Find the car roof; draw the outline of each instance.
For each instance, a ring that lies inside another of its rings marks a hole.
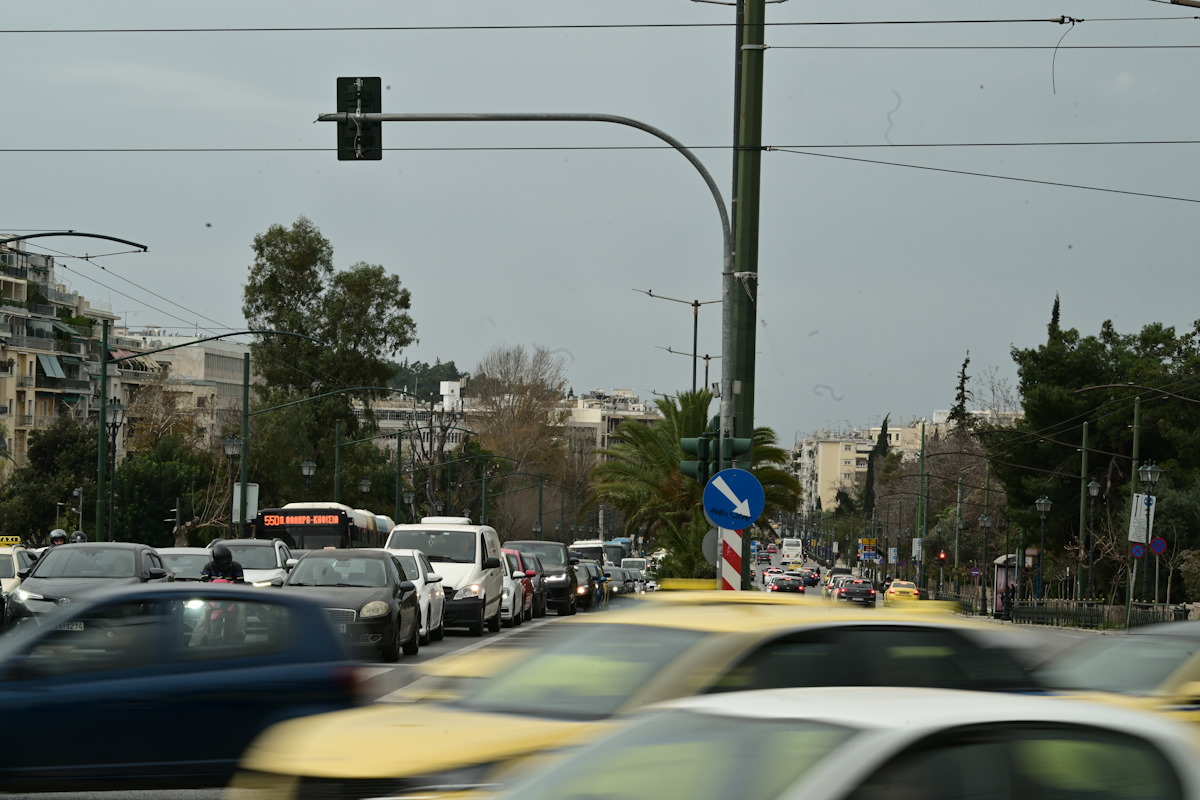
[[[857,728],[915,733],[914,728],[934,729],[992,723],[1043,721],[1114,728],[1159,739],[1169,737],[1178,740],[1181,733],[1194,739],[1194,733],[1181,723],[1143,713],[1100,704],[1068,703],[1052,697],[1009,693],[904,687],[847,686],[831,691],[826,687],[776,689],[705,695],[665,703],[665,707],[686,708],[716,715],[765,719],[813,719],[837,725],[850,725]]]
[[[202,555],[206,557],[210,556],[210,552],[207,548],[197,547],[163,547],[161,548],[154,548],[160,555],[183,555],[187,554]]]
[[[364,548],[325,548],[309,550],[304,556],[305,559],[323,555],[336,558],[363,557],[383,560],[391,557],[391,553],[386,549]]]
[[[246,545],[255,546],[271,546],[281,541],[279,538],[272,538],[268,539],[262,538],[248,538],[244,539],[215,539],[207,546],[211,547],[218,543],[222,543],[228,545],[235,545],[242,546]]]
[[[69,546],[73,551],[80,548],[105,548],[128,549],[147,549],[154,550],[151,546],[143,543],[111,541],[105,542],[88,542],[70,543]]]

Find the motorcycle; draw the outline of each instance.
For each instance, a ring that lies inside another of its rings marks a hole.
[[[244,637],[244,628],[239,611],[240,603],[209,600],[197,602],[201,607],[202,612],[191,633],[189,646],[240,644]],[[237,582],[224,578],[215,578],[207,582],[232,584]]]

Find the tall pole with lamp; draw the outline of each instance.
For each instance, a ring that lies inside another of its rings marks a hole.
[[[1052,506],[1052,501],[1047,496],[1043,495],[1035,501],[1035,506],[1040,516],[1041,535],[1037,561],[1037,569],[1035,593],[1036,599],[1043,600],[1043,566],[1045,543],[1046,517]]]
[[[982,532],[983,550],[981,561],[981,567],[983,571],[981,587],[981,615],[991,616],[988,601],[989,575],[993,567],[989,558],[989,534],[992,523],[990,515],[985,514],[980,516],[979,523]]]
[[[1141,464],[1138,469],[1139,477],[1143,484],[1145,513],[1146,522],[1145,527],[1145,545],[1148,553],[1151,540],[1152,516],[1155,500],[1152,493],[1163,471],[1154,462]],[[1148,575],[1149,571],[1148,567],[1143,570],[1142,589],[1141,595],[1144,603],[1148,592]],[[1154,602],[1157,602],[1157,575],[1158,559],[1156,555],[1156,585]]]
[[[1096,500],[1102,485],[1093,479],[1087,487],[1090,502],[1089,515],[1088,550],[1087,568],[1088,594],[1089,598],[1095,598],[1094,576],[1095,530],[1095,510]]]
[[[301,473],[305,480],[305,501],[311,500],[311,489],[312,479],[315,473],[317,465],[312,459],[306,458],[300,465]]]
[[[229,538],[238,538],[234,525],[237,516],[233,509],[239,505],[234,502],[236,492],[237,480],[236,464],[240,457],[242,445],[241,436],[231,435],[224,440],[223,447],[225,453],[229,459],[230,467],[231,514],[229,529]]]
[[[125,407],[116,396],[109,400],[107,405],[108,415],[107,425],[110,445],[110,473],[114,479],[109,481],[108,494],[107,541],[114,541],[115,497],[115,488],[116,456],[118,435],[124,421]]]

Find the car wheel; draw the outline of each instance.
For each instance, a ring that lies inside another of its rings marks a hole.
[[[392,663],[398,661],[400,657],[400,632],[398,624],[390,640],[385,640],[381,648],[381,660],[386,663]]]
[[[500,610],[498,609],[495,615],[491,619],[487,621],[487,627],[490,632],[495,633],[500,631],[502,624],[502,619]]]
[[[442,620],[437,628],[430,632],[430,638],[434,641],[440,641],[444,639],[445,635],[445,629],[444,620]],[[482,633],[482,623],[480,626],[480,633]]]
[[[558,616],[568,616],[574,612],[574,602],[569,598],[565,600],[556,610]]]
[[[484,633],[485,621],[483,618],[484,611],[481,609],[479,613],[479,619],[468,626],[468,631],[471,636],[479,637]]]
[[[414,621],[413,629],[408,641],[403,644],[403,651],[405,655],[417,655],[420,648],[419,625]]]
[[[424,626],[426,633],[423,635],[419,636],[419,641],[420,645],[424,646],[429,644],[431,640],[431,636],[432,632],[430,626],[429,620],[425,617]]]

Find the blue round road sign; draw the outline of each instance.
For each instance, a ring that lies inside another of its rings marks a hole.
[[[1133,558],[1137,558],[1139,559],[1144,557],[1146,553],[1146,546],[1142,543],[1136,542],[1131,545],[1131,554]]]
[[[981,574],[981,570],[977,567],[973,567],[970,572],[972,577],[979,577]]]
[[[1167,548],[1167,544],[1166,540],[1160,537],[1154,537],[1150,543],[1150,551],[1156,554],[1161,554],[1166,552]]]
[[[734,530],[741,530],[750,526],[761,516],[765,503],[765,495],[762,485],[754,475],[747,471],[738,469],[728,469],[720,471],[709,480],[704,489],[702,502],[707,520],[716,527]]]

